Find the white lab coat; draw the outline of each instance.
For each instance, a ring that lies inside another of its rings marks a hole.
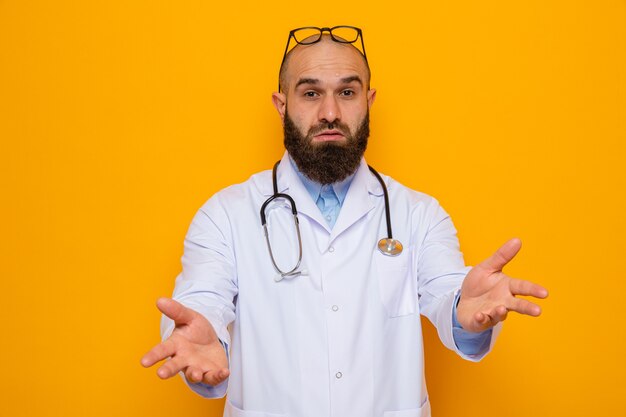
[[[271,170],[254,175],[244,183],[229,187],[215,194],[197,213],[186,237],[182,272],[177,279],[174,298],[207,317],[220,337],[230,348],[230,376],[228,381],[213,389],[197,384],[190,386],[199,394],[210,397],[221,396],[229,386],[224,417],[423,417],[431,414],[424,378],[422,332],[419,314],[427,316],[434,324],[444,345],[470,360],[479,360],[481,356],[469,357],[458,350],[452,336],[453,301],[467,272],[451,220],[435,199],[407,188],[383,175],[389,193],[393,234],[404,244],[404,251],[397,257],[386,257],[377,250],[377,241],[386,235],[383,190],[363,160],[354,177],[334,228],[330,230],[316,205],[295,172],[286,153],[278,168],[278,191],[290,194],[297,204],[304,253],[302,264],[308,275],[276,281],[260,220],[260,206],[273,194]],[[282,270],[292,269],[297,259],[298,247],[293,217],[282,199],[267,208],[272,249]],[[161,327],[165,337],[172,332],[173,323],[165,317]]]

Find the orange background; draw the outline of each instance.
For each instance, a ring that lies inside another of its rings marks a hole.
[[[120,1],[0,1],[0,150],[2,309],[0,416],[220,416],[222,402],[204,400],[188,390],[179,378],[163,382],[138,364],[143,353],[158,341],[157,296],[170,294],[179,269],[183,238],[193,214],[212,193],[269,166],[282,155],[282,130],[270,100],[288,31],[297,26],[350,24],[362,27],[378,96],[372,111],[372,138],[366,157],[372,165],[409,186],[436,196],[454,218],[468,264],[476,264],[511,236],[521,237],[525,247],[508,269],[509,274],[541,282],[552,291],[541,318],[510,317],[493,353],[480,364],[467,363],[442,347],[430,326],[425,333],[427,378],[435,416],[549,416],[626,415],[624,277],[626,221],[626,3],[620,0],[574,1],[319,2],[296,2]]]

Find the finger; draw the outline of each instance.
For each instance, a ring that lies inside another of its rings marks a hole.
[[[171,341],[167,340],[166,341],[156,346],[143,356],[141,360],[141,364],[145,367],[149,367],[160,361],[165,359],[175,354],[176,348],[174,344]]]
[[[217,370],[212,370],[205,373],[203,377],[203,382],[204,382],[212,386],[216,386],[225,380],[230,374],[229,370],[225,368]]]
[[[503,305],[499,305],[494,309],[490,315],[491,317],[491,324],[495,325],[499,322],[503,321],[507,318],[508,312],[509,310]]]
[[[493,319],[490,313],[481,312],[477,312],[474,316],[475,322],[476,320],[476,325],[471,328],[470,330],[476,332],[480,332],[492,326]]]
[[[492,271],[501,271],[505,265],[511,261],[519,251],[521,248],[521,240],[517,238],[513,238],[500,247],[495,253],[480,264],[481,267],[487,270]]]
[[[201,369],[195,367],[189,366],[185,372],[185,375],[187,379],[190,383],[197,383],[203,380],[203,373]]]
[[[527,300],[518,298],[512,298],[508,306],[509,311],[514,311],[518,313],[538,317],[541,313],[541,307]]]
[[[185,361],[181,358],[175,356],[169,360],[164,363],[157,371],[157,375],[162,379],[166,379],[171,377],[175,375],[186,367]]]
[[[180,303],[172,299],[163,297],[157,300],[157,308],[164,314],[171,319],[177,324],[187,324],[192,321],[197,313],[191,309],[184,306]]]
[[[548,290],[540,285],[533,283],[529,281],[511,278],[509,282],[509,286],[511,293],[515,295],[532,296],[538,298],[546,298],[548,295]]]
[[[488,315],[481,312],[477,312],[474,317],[475,321],[481,326],[486,324],[489,322],[490,318]]]
[[[507,318],[508,310],[504,305],[500,305],[488,312],[477,312],[474,317],[479,326],[481,331],[494,326],[499,322],[503,321]]]

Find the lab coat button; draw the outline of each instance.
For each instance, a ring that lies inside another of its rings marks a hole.
[[[335,250],[333,246],[330,246],[328,249],[328,251],[332,253],[333,251],[334,253],[334,249]]]
[[[342,374],[341,372],[337,372],[335,376],[338,380],[339,379],[342,378]]]
[[[334,311],[334,312],[338,311],[339,307],[337,305],[333,305],[332,307],[332,311]]]

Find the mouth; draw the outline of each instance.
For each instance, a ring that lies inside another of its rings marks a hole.
[[[325,130],[313,136],[313,142],[325,142],[340,141],[345,139],[345,137],[340,130]]]

